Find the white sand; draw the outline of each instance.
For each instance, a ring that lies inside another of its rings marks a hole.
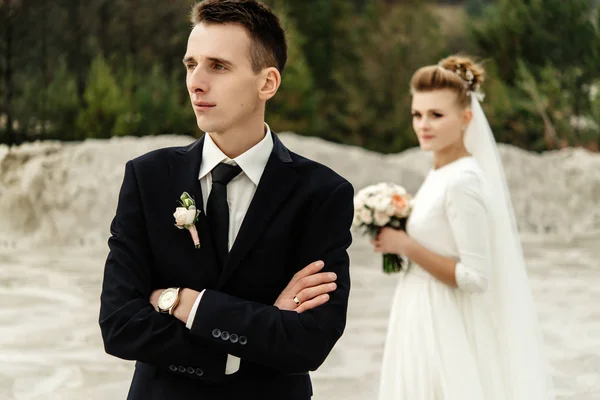
[[[101,276],[107,249],[106,239],[126,161],[155,148],[187,144],[193,140],[187,137],[153,137],[87,141],[80,144],[45,143],[29,144],[9,151],[0,145],[0,295],[3,300],[0,310],[0,399],[124,399],[131,375],[132,364],[106,355],[103,350],[97,323]],[[535,155],[503,145],[501,150],[523,237],[534,293],[539,309],[559,399],[600,399],[600,259],[600,208],[594,203],[600,201],[600,155],[573,149],[541,155]],[[373,254],[364,239],[357,237],[351,248],[353,285],[347,331],[323,367],[314,374],[315,399],[375,399],[381,356],[394,279],[380,273],[380,257]],[[351,147],[330,144],[318,139],[286,134],[281,138],[293,150],[332,167],[352,182],[356,189],[383,180],[395,180],[414,192],[422,180],[431,161],[417,149],[388,157]]]
[[[80,144],[44,143],[27,144],[10,151],[4,146],[0,146],[0,247],[17,248],[34,246],[76,245],[99,245],[105,241],[113,214],[126,160],[156,148],[189,144],[193,138],[161,136],[144,138],[114,138],[110,140],[89,140]],[[594,204],[600,200],[600,156],[580,149],[570,149],[538,156],[512,147],[502,146],[501,150],[508,180],[521,229],[524,234],[541,233],[569,240],[581,234],[600,231],[600,208]],[[317,138],[307,138],[285,133],[282,138],[291,149],[331,167],[343,175],[358,189],[368,184],[384,180],[391,180],[402,184],[412,191],[417,189],[430,164],[429,158],[416,148],[400,154],[385,156],[358,148],[332,144]]]

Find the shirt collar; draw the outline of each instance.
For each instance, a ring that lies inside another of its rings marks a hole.
[[[202,158],[199,175],[200,180],[209,173],[221,162],[226,162],[236,164],[240,166],[242,170],[257,187],[273,148],[273,141],[270,127],[265,122],[266,133],[263,139],[254,146],[242,154],[232,160],[225,155],[214,142],[208,133],[205,135]]]

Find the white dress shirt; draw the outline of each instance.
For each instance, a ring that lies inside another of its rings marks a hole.
[[[270,128],[265,122],[266,134],[262,140],[244,153],[232,160],[225,155],[214,142],[209,134],[205,134],[202,158],[199,175],[203,199],[204,209],[205,211],[212,186],[212,177],[211,172],[220,162],[241,166],[242,172],[227,184],[227,200],[229,208],[229,221],[228,250],[232,248],[244,218],[252,200],[273,148],[273,143]],[[231,374],[239,371],[240,359],[228,354],[225,374]],[[192,308],[186,324],[187,328],[191,329],[200,302],[204,291],[202,291],[195,302]]]

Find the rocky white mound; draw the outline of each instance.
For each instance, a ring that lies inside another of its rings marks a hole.
[[[46,246],[105,246],[109,233],[109,226],[114,213],[126,161],[156,148],[185,145],[195,140],[185,136],[157,136],[141,138],[114,138],[107,140],[88,140],[78,143],[44,142],[30,143],[12,148],[0,145],[0,248],[22,248]],[[556,235],[567,240],[579,235],[600,231],[600,155],[579,149],[569,149],[537,155],[503,144],[500,149],[521,232],[527,234]],[[330,143],[319,139],[285,133],[280,135],[284,143],[293,151],[329,166],[348,179],[357,190],[369,184],[385,181],[394,181],[414,192],[421,183],[431,164],[430,156],[415,148],[398,154],[384,155],[349,146]]]

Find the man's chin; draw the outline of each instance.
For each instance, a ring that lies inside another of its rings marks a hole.
[[[199,129],[203,132],[218,132],[222,130],[222,124],[216,123],[213,121],[209,121],[205,118],[199,117],[201,118],[197,118],[197,125]]]

